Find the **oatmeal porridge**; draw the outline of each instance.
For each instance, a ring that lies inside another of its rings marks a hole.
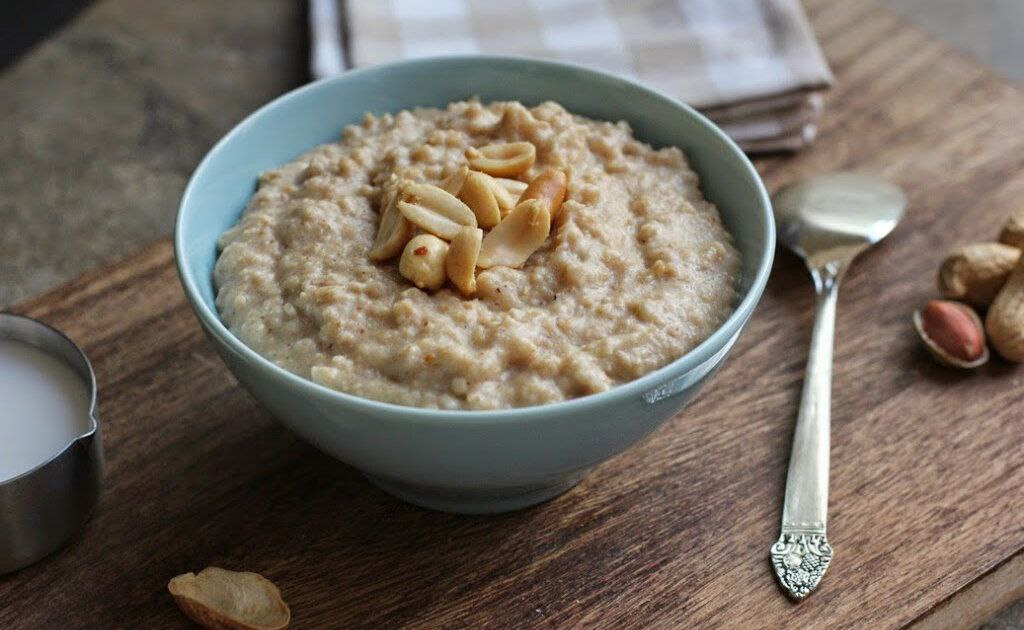
[[[518,102],[481,103],[471,100],[437,108],[373,116],[345,129],[341,142],[321,146],[260,177],[258,187],[239,222],[221,236],[214,274],[219,314],[232,332],[253,349],[284,368],[327,387],[371,399],[411,406],[457,409],[492,409],[547,404],[604,391],[667,365],[708,337],[733,311],[741,259],[713,204],[703,199],[697,176],[677,147],[655,149],[634,139],[628,124],[587,120],[550,101],[529,109]]]

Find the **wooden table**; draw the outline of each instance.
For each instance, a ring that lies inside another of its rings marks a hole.
[[[845,283],[839,311],[834,382],[833,470],[829,537],[837,554],[818,592],[798,606],[785,599],[774,585],[766,551],[777,535],[786,464],[811,323],[811,286],[798,261],[783,253],[754,319],[720,373],[690,409],[625,454],[599,467],[572,492],[533,509],[496,517],[459,517],[414,508],[377,491],[355,471],[321,454],[282,428],[233,381],[204,337],[186,305],[173,270],[169,241],[160,241],[120,264],[93,273],[15,309],[57,324],[84,345],[98,373],[108,475],[101,503],[87,529],[59,554],[0,580],[0,627],[179,627],[185,624],[164,589],[168,577],[211,564],[263,572],[278,583],[293,609],[295,627],[841,627],[952,626],[976,623],[1024,593],[1024,479],[1023,370],[998,361],[972,374],[940,369],[923,355],[911,330],[910,313],[934,293],[935,267],[950,246],[993,236],[1006,212],[1024,202],[1024,95],[872,3],[811,0],[809,12],[839,80],[816,147],[797,156],[761,160],[758,165],[772,188],[805,174],[850,167],[872,167],[905,187],[911,203],[907,218],[884,244],[860,259]]]

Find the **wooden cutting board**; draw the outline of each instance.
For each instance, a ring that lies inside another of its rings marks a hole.
[[[836,556],[819,590],[800,606],[790,603],[776,588],[766,552],[778,533],[784,479],[811,322],[811,284],[797,260],[782,253],[756,316],[718,376],[687,411],[627,453],[599,467],[573,491],[533,509],[495,517],[454,516],[414,508],[377,491],[354,470],[318,452],[282,428],[233,381],[202,334],[180,291],[167,240],[15,309],[60,326],[85,347],[98,373],[107,470],[105,493],[87,529],[60,553],[18,573],[0,577],[0,627],[184,627],[164,586],[171,576],[212,564],[262,572],[279,584],[293,609],[295,627],[491,626],[892,628],[917,622],[934,628],[976,623],[1024,593],[1024,420],[1021,416],[1024,370],[998,361],[972,374],[937,368],[920,350],[909,325],[911,312],[934,293],[935,267],[950,246],[993,237],[1007,211],[1024,203],[1024,94],[872,3],[812,0],[808,9],[838,78],[816,147],[797,156],[762,160],[758,165],[772,189],[805,174],[850,167],[874,168],[906,188],[911,203],[907,219],[882,246],[861,258],[846,280],[840,301],[835,359],[832,491],[829,535]]]

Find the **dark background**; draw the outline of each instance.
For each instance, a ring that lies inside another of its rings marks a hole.
[[[65,24],[93,1],[91,0],[5,0],[0,3],[0,71],[10,65],[17,57],[51,32]]]

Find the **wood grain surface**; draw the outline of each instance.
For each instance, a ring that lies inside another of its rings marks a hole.
[[[314,450],[280,426],[233,381],[200,331],[179,289],[168,241],[161,241],[121,264],[98,271],[16,309],[58,325],[84,346],[98,373],[107,468],[106,489],[89,526],[63,551],[23,571],[0,578],[0,628],[185,627],[164,587],[170,576],[211,564],[262,572],[279,584],[294,613],[294,627],[699,627],[888,628],[941,618],[976,624],[969,612],[1011,595],[1024,547],[1024,437],[1021,414],[1023,369],[997,361],[971,374],[936,367],[920,350],[911,330],[910,313],[933,294],[935,269],[947,248],[994,235],[1007,211],[1024,202],[1024,95],[869,1],[811,0],[807,7],[838,78],[816,147],[799,155],[762,160],[758,165],[772,189],[803,175],[853,166],[877,170],[908,190],[908,217],[884,243],[858,260],[841,291],[835,356],[830,537],[836,556],[819,590],[801,605],[791,604],[776,588],[766,552],[778,533],[785,470],[809,336],[812,300],[809,280],[797,260],[781,252],[762,304],[721,372],[689,409],[633,449],[601,466],[571,492],[533,509],[495,517],[464,517],[424,511],[376,491],[358,472]],[[957,608],[963,592],[975,603]]]

